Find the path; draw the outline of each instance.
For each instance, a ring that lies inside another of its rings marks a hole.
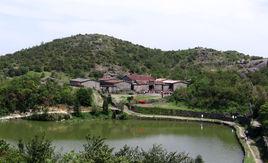
[[[169,119],[178,120],[191,121],[208,122],[224,124],[235,128],[238,132],[236,133],[239,135],[237,135],[240,141],[244,141],[246,145],[246,148],[243,144],[243,148],[245,149],[245,152],[249,152],[246,150],[249,149],[249,151],[253,158],[255,162],[256,163],[262,163],[262,161],[260,158],[258,150],[257,152],[254,151],[251,146],[252,140],[248,139],[246,139],[246,136],[244,132],[244,128],[233,122],[219,120],[213,119],[200,118],[186,117],[176,116],[158,115],[154,115],[137,113],[125,108],[124,111],[126,114],[142,118],[162,119]]]
[[[17,114],[12,114],[7,116],[1,117],[0,116],[0,121],[3,120],[19,119],[29,117],[35,114],[44,114],[44,112],[39,112],[35,113],[31,113]],[[54,113],[59,114],[69,114],[68,112],[64,111],[50,111],[46,113],[51,114],[56,114]]]

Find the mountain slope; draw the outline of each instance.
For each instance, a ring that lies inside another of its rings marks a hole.
[[[238,69],[237,62],[243,60],[250,60],[250,57],[241,53],[234,51],[227,51],[223,52],[211,49],[201,48],[173,51],[164,51],[157,49],[151,49],[125,41],[104,35],[94,34],[88,35],[78,35],[60,39],[57,39],[47,43],[27,49],[22,50],[5,56],[0,57],[0,67],[4,74],[8,76],[14,76],[23,74],[29,70],[36,71],[52,71],[63,72],[71,76],[84,76],[97,77],[101,76],[106,72],[118,74],[122,74],[127,72],[144,73],[151,74],[158,77],[183,78],[188,78],[202,70],[211,71],[218,69]]]

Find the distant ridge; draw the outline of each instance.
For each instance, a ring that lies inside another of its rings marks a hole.
[[[74,36],[58,39],[30,48],[21,50],[11,54],[0,57],[0,66],[2,73],[8,76],[14,76],[22,74],[28,71],[35,71],[39,72],[44,71],[49,71],[62,72],[70,76],[80,76],[99,77],[106,73],[107,74],[114,74],[118,75],[130,72],[133,72],[143,74],[150,74],[157,77],[182,78],[182,79],[189,78],[196,73],[200,73],[202,71],[214,71],[218,69],[223,70],[238,70],[242,68],[238,63],[242,61],[248,62],[254,59],[261,59],[261,57],[255,58],[243,54],[236,51],[219,51],[212,49],[199,47],[185,50],[171,51],[163,51],[159,49],[152,49],[126,41],[105,35],[97,34],[87,34],[83,35],[79,34]]]

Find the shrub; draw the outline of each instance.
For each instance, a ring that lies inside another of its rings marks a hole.
[[[90,89],[80,88],[76,93],[76,98],[80,105],[83,106],[91,106],[92,99],[91,98],[92,94],[92,90]]]
[[[112,152],[113,150],[113,148],[111,148],[107,145],[104,143],[104,139],[99,137],[93,137],[87,136],[86,139],[87,143],[84,145],[84,151],[82,152],[82,156],[85,161],[90,161],[98,163],[111,162],[113,158]]]
[[[57,121],[66,120],[71,118],[69,114],[57,113],[46,113],[42,114],[33,114],[32,116],[25,118],[29,120],[42,121]]]
[[[1,157],[7,153],[9,149],[9,144],[7,144],[4,140],[0,140],[0,157]]]
[[[23,149],[23,155],[26,161],[30,163],[42,163],[49,160],[53,160],[54,151],[54,147],[52,145],[51,141],[45,138],[44,134],[43,136],[36,136],[24,145],[25,147],[25,149]]]

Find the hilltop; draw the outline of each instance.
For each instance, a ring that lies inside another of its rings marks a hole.
[[[173,51],[163,51],[159,49],[152,49],[106,35],[94,34],[79,35],[74,36],[58,39],[33,47],[15,52],[14,54],[10,54],[0,57],[0,66],[2,75],[11,77],[24,74],[29,71],[33,71],[40,72],[44,71],[53,72],[62,72],[71,77],[93,77],[97,78],[102,76],[106,73],[112,75],[120,75],[131,72],[146,74],[150,74],[157,77],[164,77],[186,79],[202,71],[214,71],[219,69],[238,70],[245,68],[245,66],[241,66],[241,62],[246,63],[259,58],[253,57],[234,51],[219,51],[212,49],[199,47],[190,49]]]

